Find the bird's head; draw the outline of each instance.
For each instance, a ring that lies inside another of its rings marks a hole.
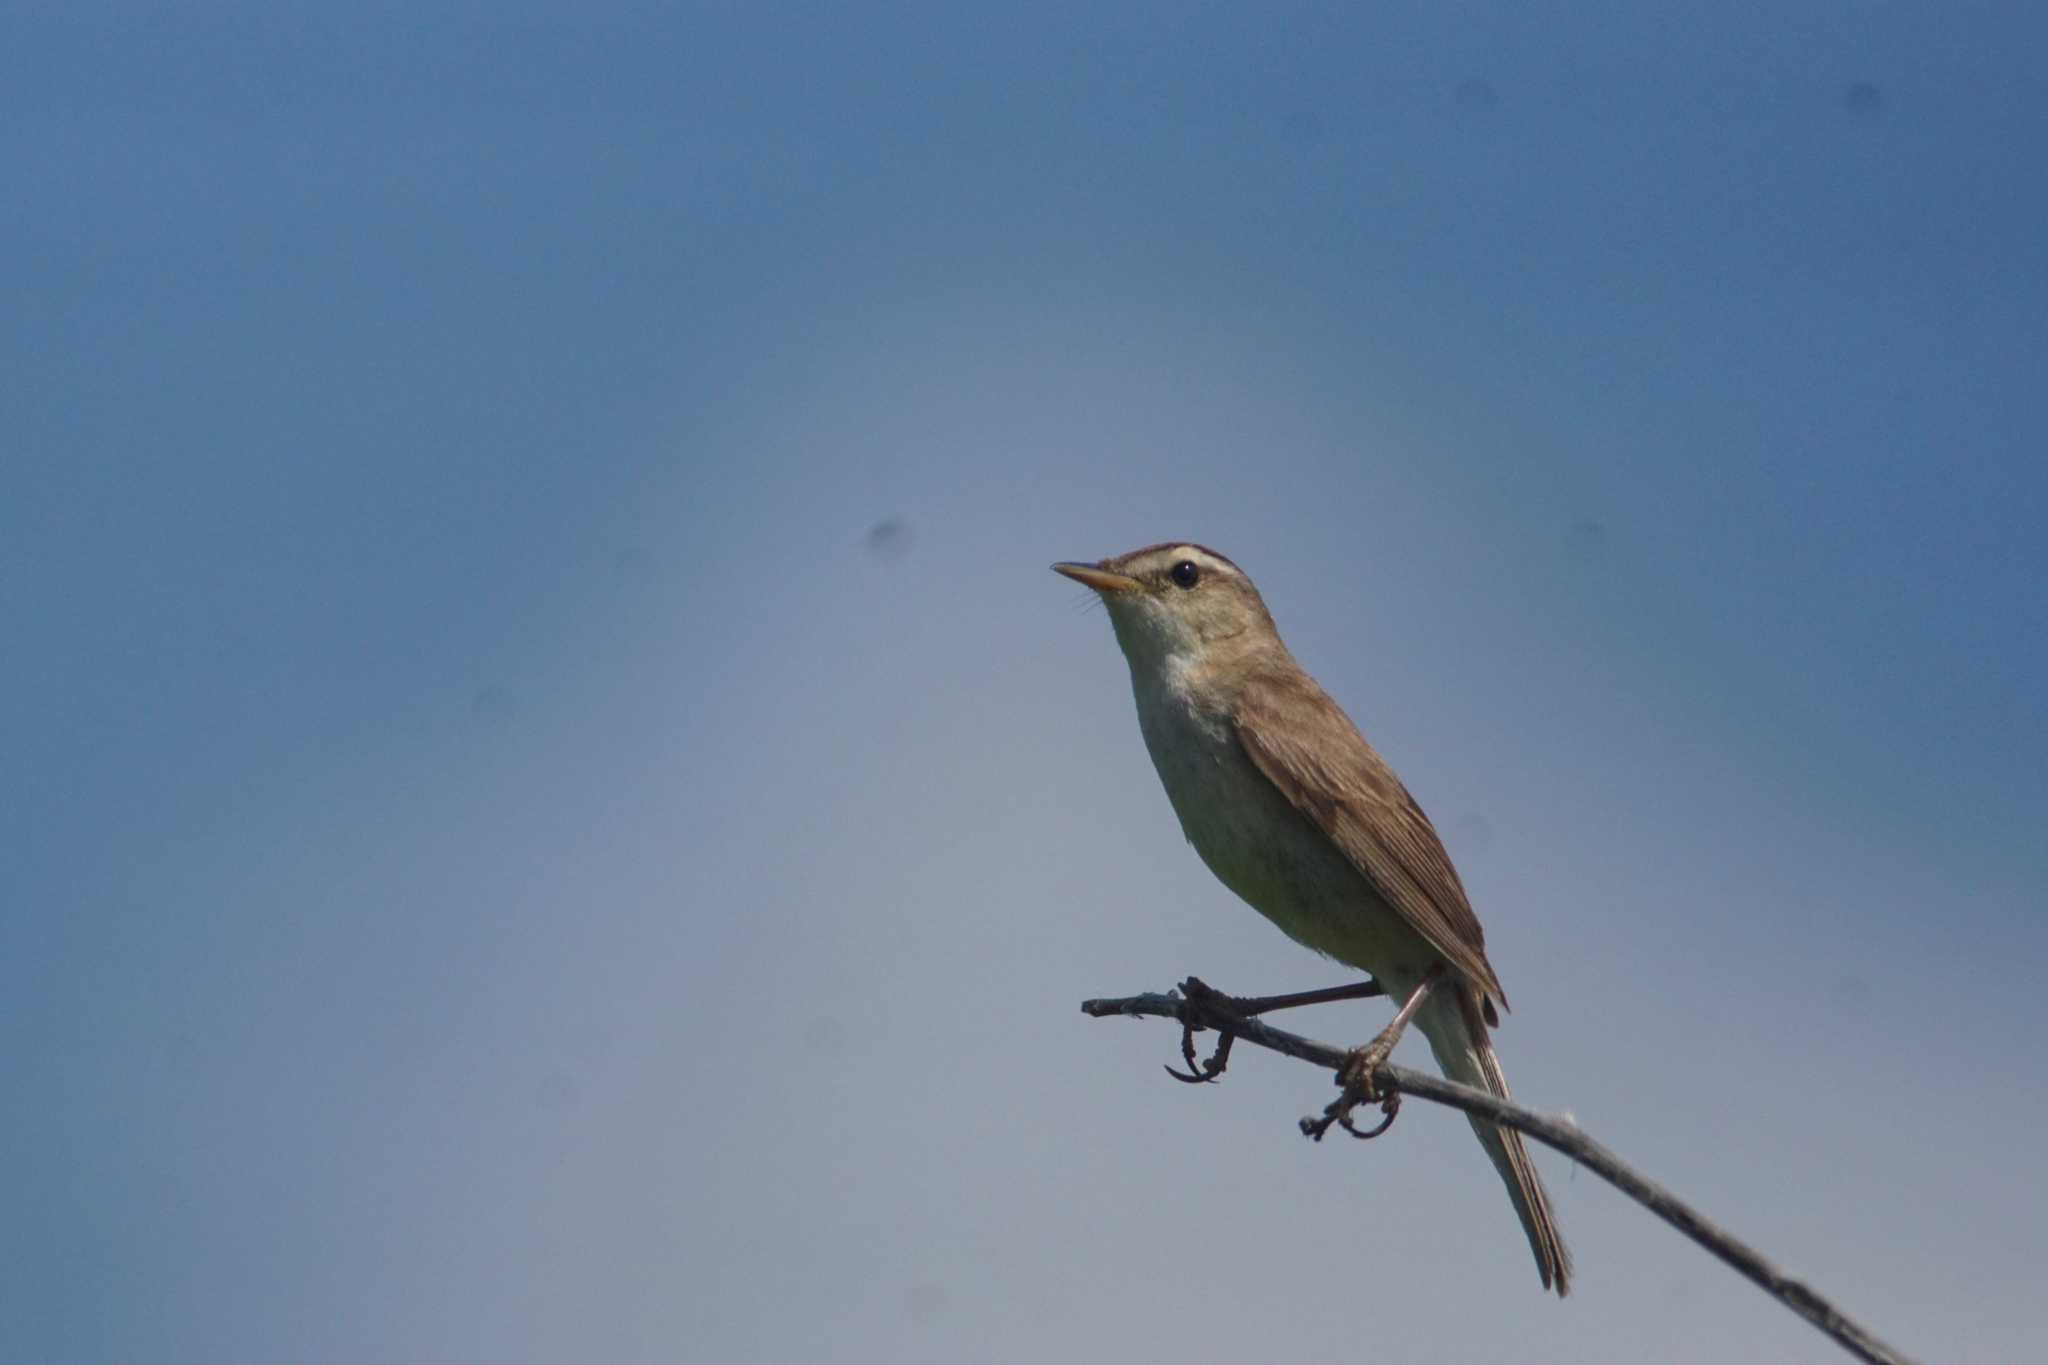
[[[1174,660],[1184,663],[1201,663],[1219,651],[1238,652],[1278,641],[1273,622],[1251,580],[1232,561],[1217,552],[1189,542],[1165,542],[1093,563],[1064,562],[1053,565],[1054,570],[1094,590],[1106,606],[1122,650],[1134,666]]]

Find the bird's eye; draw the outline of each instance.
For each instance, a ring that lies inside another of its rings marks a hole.
[[[1195,562],[1183,560],[1172,567],[1170,574],[1173,582],[1183,589],[1192,589],[1197,583],[1201,575]]]

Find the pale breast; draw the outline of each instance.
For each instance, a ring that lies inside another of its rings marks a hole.
[[[1379,897],[1365,877],[1321,830],[1299,813],[1247,758],[1224,716],[1204,715],[1183,693],[1163,688],[1137,697],[1141,728],[1150,754],[1187,839],[1218,879],[1299,943],[1389,980],[1416,978],[1435,958],[1435,953]]]

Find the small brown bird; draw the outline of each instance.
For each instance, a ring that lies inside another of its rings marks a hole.
[[[1130,669],[1140,725],[1150,755],[1188,840],[1218,879],[1295,940],[1372,975],[1404,1007],[1394,1026],[1367,1050],[1382,1060],[1410,1015],[1449,1078],[1507,1098],[1508,1084],[1489,1037],[1506,997],[1484,950],[1483,931],[1432,823],[1383,759],[1287,649],[1252,581],[1229,559],[1197,544],[1168,542],[1091,564],[1064,562],[1052,567],[1100,594]],[[1549,1199],[1520,1134],[1474,1117],[1472,1128],[1507,1186],[1546,1287],[1567,1294],[1572,1268]]]

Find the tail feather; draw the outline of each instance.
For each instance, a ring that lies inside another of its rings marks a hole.
[[[1469,1115],[1473,1130],[1505,1183],[1538,1265],[1544,1288],[1567,1295],[1573,1268],[1546,1191],[1520,1133]],[[1512,1097],[1475,994],[1462,988],[1434,998],[1417,1022],[1428,1038],[1441,1069],[1452,1080],[1487,1091],[1503,1099]]]

